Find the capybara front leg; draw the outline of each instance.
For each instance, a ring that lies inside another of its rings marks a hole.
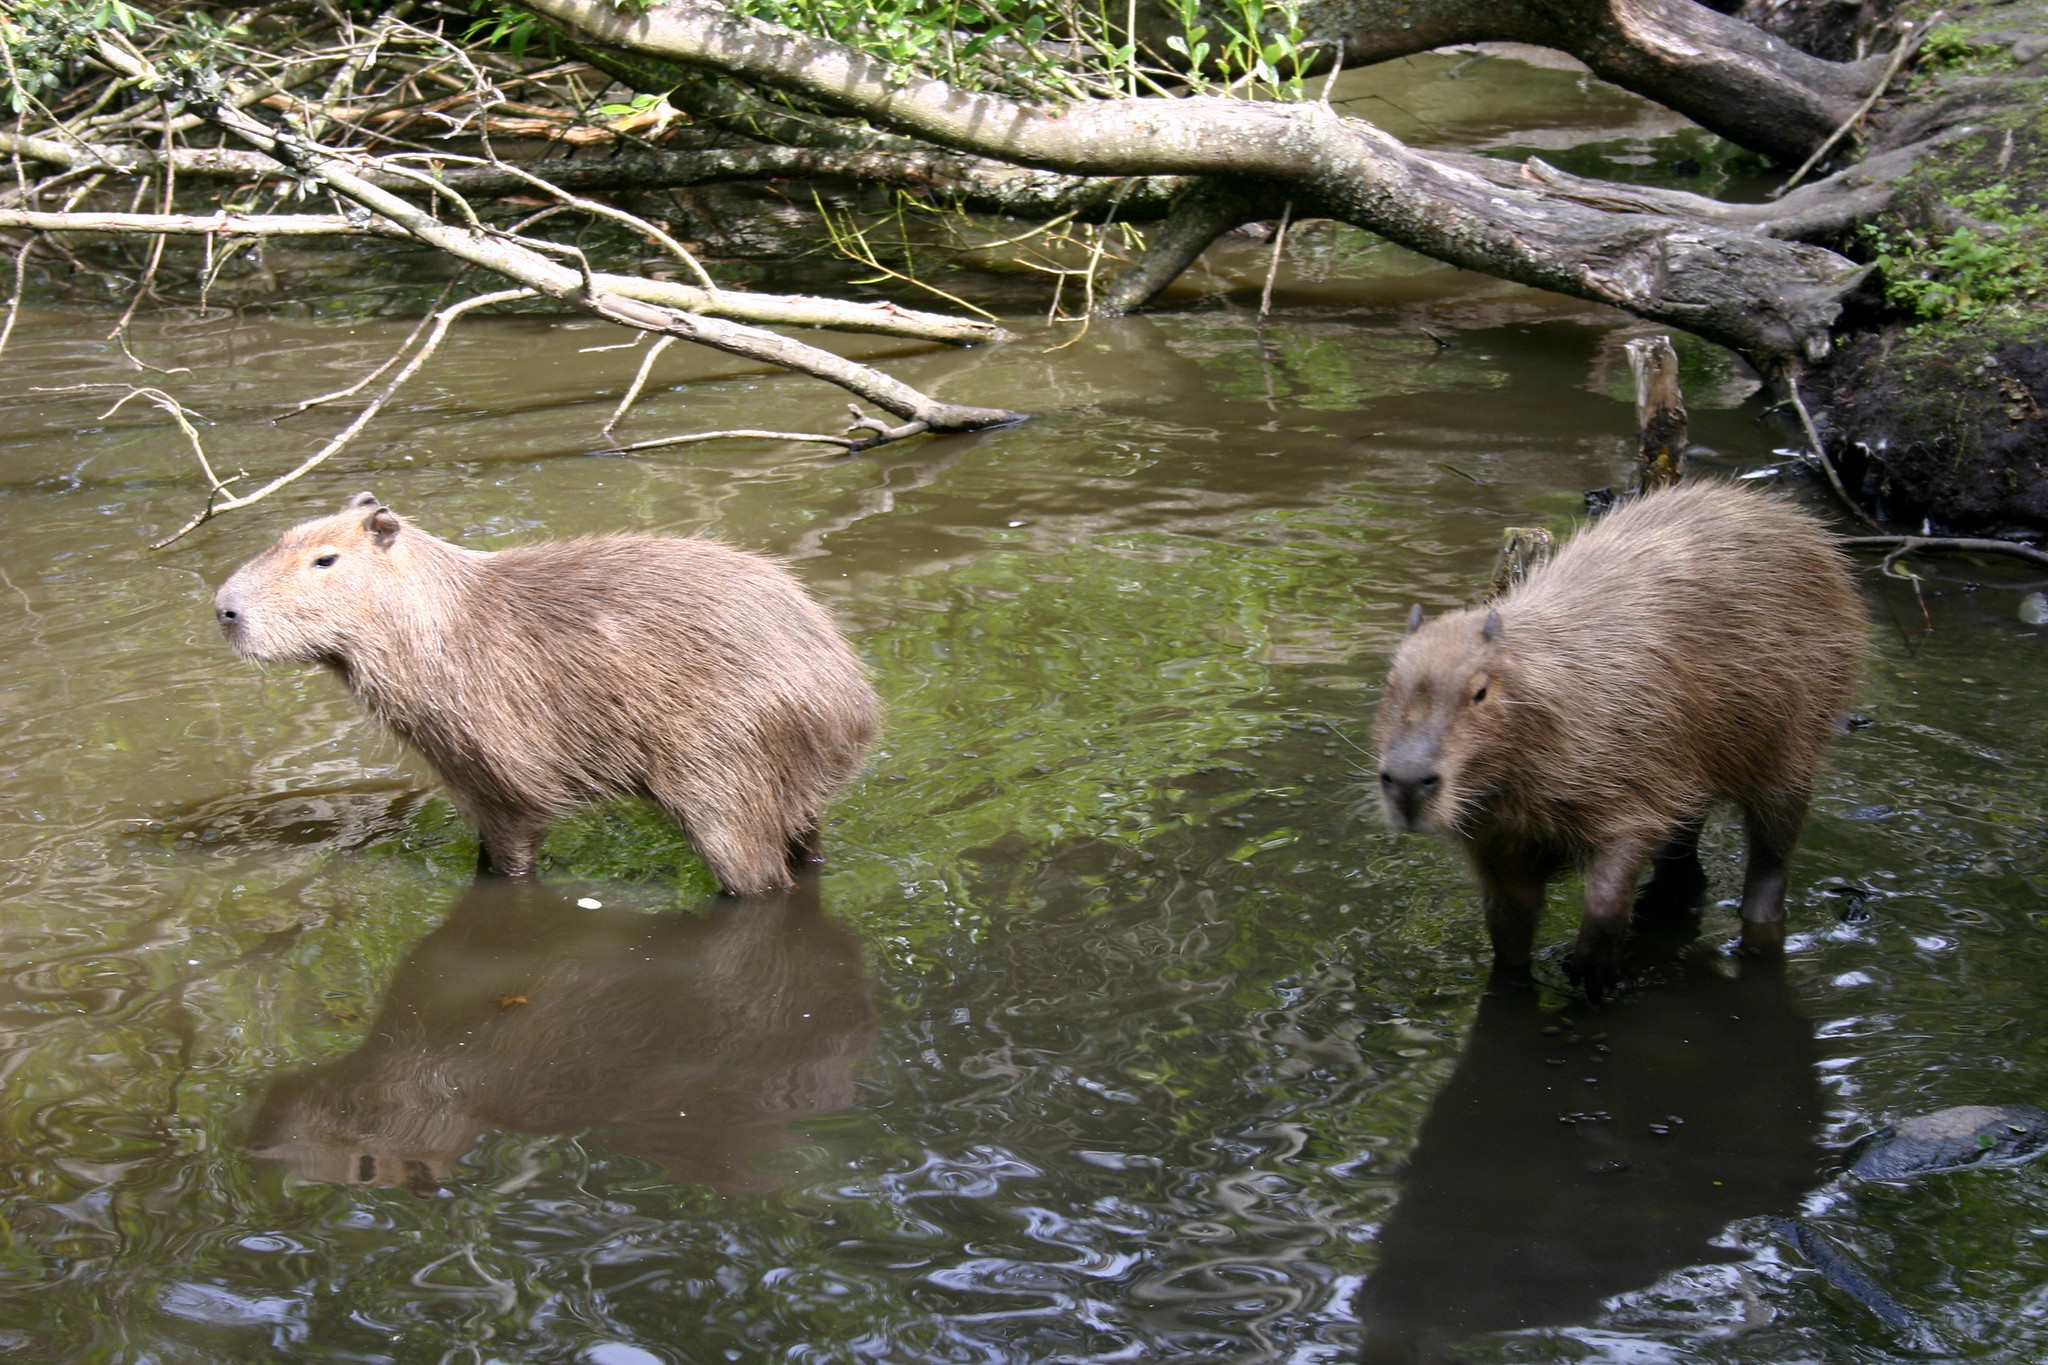
[[[1596,854],[1585,870],[1585,906],[1571,967],[1572,975],[1591,1000],[1597,1001],[1608,995],[1620,978],[1624,949],[1638,881],[1652,850],[1648,844],[1630,839],[1611,844]]]
[[[536,852],[548,826],[544,820],[524,813],[485,810],[477,812],[480,840],[477,872],[480,877],[526,878],[533,874]]]
[[[1806,814],[1809,799],[1802,793],[1765,805],[1745,808],[1745,821],[1749,842],[1740,912],[1742,923],[1739,951],[1747,955],[1766,955],[1781,952],[1784,941],[1784,903],[1788,881],[1789,861]]]
[[[1493,951],[1494,972],[1501,974],[1526,975],[1529,970],[1533,943],[1545,897],[1547,870],[1539,861],[1518,857],[1493,857],[1474,864],[1481,891],[1486,923]]]

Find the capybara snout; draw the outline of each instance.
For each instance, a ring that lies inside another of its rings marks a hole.
[[[232,648],[243,657],[262,662],[322,662],[338,658],[350,638],[365,624],[352,618],[372,602],[402,598],[404,589],[395,582],[411,556],[392,553],[401,525],[395,514],[379,505],[374,493],[355,494],[339,513],[293,527],[268,549],[239,568],[214,595],[215,616]]]
[[[1547,880],[1566,865],[1584,869],[1587,899],[1573,967],[1591,995],[1613,983],[1639,875],[1654,863],[1657,879],[1697,883],[1699,824],[1716,801],[1741,808],[1750,847],[1741,906],[1743,948],[1756,953],[1781,945],[1787,865],[1806,813],[1820,751],[1853,685],[1865,621],[1840,548],[1810,515],[1744,487],[1706,483],[1653,492],[1625,505],[1569,542],[1551,562],[1489,607],[1451,612],[1425,623],[1418,612],[1392,664],[1376,725],[1382,805],[1394,828],[1444,834],[1463,852],[1480,887],[1497,967],[1525,971]]]
[[[333,668],[374,715],[427,759],[478,823],[485,870],[524,876],[548,827],[583,801],[618,793],[651,796],[681,825],[727,892],[753,895],[789,885],[795,868],[815,856],[818,817],[829,797],[853,775],[877,729],[878,701],[862,669],[829,617],[779,564],[711,540],[626,533],[476,552],[435,538],[362,492],[334,514],[297,525],[235,572],[214,596],[215,616],[236,652],[256,661],[321,662]]]
[[[1508,700],[1501,676],[1506,661],[1497,645],[1498,615],[1490,612],[1478,619],[1426,623],[1411,617],[1410,639],[1390,677],[1381,707],[1380,794],[1387,819],[1396,829],[1445,834],[1456,827],[1471,796],[1469,773],[1475,756],[1485,757],[1490,722]]]

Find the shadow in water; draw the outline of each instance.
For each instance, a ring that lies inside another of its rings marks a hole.
[[[1792,1000],[1779,962],[1730,964],[1695,948],[1666,963],[1649,984],[1604,1007],[1545,1011],[1533,989],[1496,983],[1485,997],[1457,1070],[1433,1104],[1406,1170],[1403,1194],[1378,1238],[1381,1260],[1362,1301],[1369,1363],[1455,1360],[1445,1345],[1484,1333],[1589,1323],[1605,1301],[1687,1266],[1744,1259],[1744,1253],[1712,1243],[1732,1220],[1790,1213],[1822,1179],[1821,1108],[1811,1025]]]
[[[274,1083],[260,1108],[251,1148],[304,1178],[432,1192],[485,1130],[508,1129],[541,1135],[577,1131],[613,1152],[655,1160],[678,1181],[706,1184],[723,1193],[754,1193],[781,1183],[750,1165],[751,1158],[796,1142],[791,1123],[853,1104],[853,1069],[876,1041],[866,971],[857,938],[821,911],[815,877],[791,891],[685,915],[584,909],[543,885],[481,880],[457,900],[446,922],[416,946],[396,975],[368,1040],[353,1054]]]

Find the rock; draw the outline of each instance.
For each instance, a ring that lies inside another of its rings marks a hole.
[[[1865,1180],[1898,1180],[1991,1164],[2004,1164],[2027,1160],[2048,1149],[2048,1111],[2028,1105],[1959,1106],[1900,1121],[1864,1140],[1850,1173]]]

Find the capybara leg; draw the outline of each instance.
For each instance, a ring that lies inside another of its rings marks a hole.
[[[498,811],[478,811],[480,841],[477,875],[513,878],[532,876],[536,852],[548,826],[545,821],[527,814]]]
[[[1533,943],[1544,901],[1548,870],[1539,862],[1517,858],[1495,858],[1476,866],[1496,973],[1526,975],[1529,969]]]
[[[819,826],[813,821],[787,841],[787,861],[789,870],[793,876],[801,877],[805,872],[824,862]]]
[[[684,823],[712,875],[726,894],[740,897],[753,896],[782,890],[794,884],[787,841],[779,831],[750,827],[712,817],[696,816]]]
[[[1808,801],[1804,793],[1744,810],[1749,843],[1740,913],[1743,925],[1738,950],[1747,955],[1766,955],[1782,951],[1784,939],[1784,908],[1790,857],[1805,817]]]
[[[1704,821],[1700,819],[1682,823],[1671,835],[1653,857],[1649,887],[1654,890],[1661,887],[1680,888],[1704,887],[1705,876],[1698,852]]]
[[[1598,1001],[1608,994],[1620,978],[1623,954],[1637,885],[1653,847],[1634,840],[1622,840],[1603,849],[1593,857],[1585,872],[1585,908],[1570,970],[1590,1000]]]
[[[1707,888],[1707,878],[1697,852],[1704,820],[1693,820],[1680,825],[1665,842],[1652,859],[1649,879],[1635,899],[1635,917],[1644,927],[1656,922],[1675,930],[1691,919]]]

